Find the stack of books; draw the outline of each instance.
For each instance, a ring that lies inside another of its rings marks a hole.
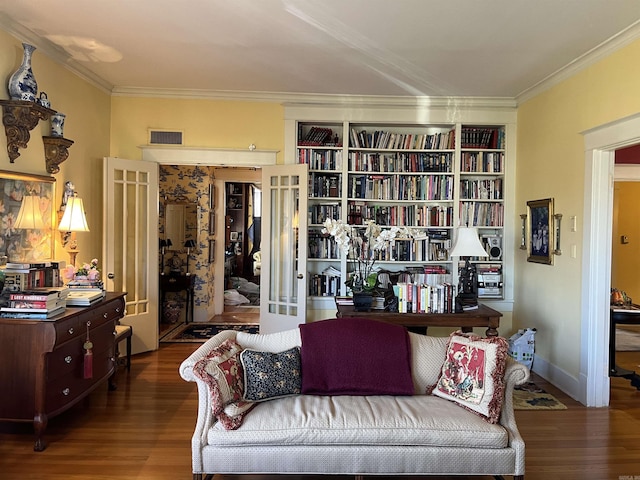
[[[76,281],[72,281],[67,284],[69,291],[66,301],[68,306],[89,306],[99,301],[104,297],[105,293],[103,289],[103,283],[99,281],[98,282]]]
[[[66,307],[66,299],[70,290],[66,287],[45,287],[13,292],[9,293],[9,301],[7,306],[0,307],[0,318],[16,318],[48,320],[63,312]]]

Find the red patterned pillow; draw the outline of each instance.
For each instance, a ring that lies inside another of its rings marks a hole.
[[[433,391],[434,395],[453,401],[470,410],[477,413],[491,423],[497,423],[499,419],[504,395],[504,376],[508,347],[508,341],[502,337],[492,337],[484,338],[471,334],[456,332],[451,335],[440,377]]]
[[[252,408],[254,404],[242,400],[244,388],[243,381],[243,372],[240,355],[243,349],[234,339],[227,339],[214,349],[205,357],[196,362],[193,369],[195,375],[207,384],[211,395],[212,413],[225,429],[236,429],[241,425],[244,415]]]

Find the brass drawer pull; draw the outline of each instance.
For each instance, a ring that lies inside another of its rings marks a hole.
[[[68,329],[68,333],[71,335],[73,335],[74,331],[73,327],[72,327]]]
[[[72,356],[69,355],[64,358],[65,363],[69,364],[71,363],[73,359]]]
[[[70,389],[68,388],[66,388],[62,390],[62,392],[64,396],[68,396],[70,393]]]
[[[103,318],[106,319],[108,318],[108,313],[106,312],[104,313],[103,314]]]
[[[86,322],[86,326],[89,327],[91,326],[91,322],[90,320]]]

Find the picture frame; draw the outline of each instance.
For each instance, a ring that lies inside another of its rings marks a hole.
[[[230,232],[230,241],[234,242],[239,241],[239,232],[235,231],[231,231],[233,232]]]
[[[3,208],[0,214],[0,262],[36,263],[45,260],[51,260],[54,256],[57,210],[55,206],[55,177],[19,173],[0,170],[0,203]],[[15,228],[15,222],[23,202],[23,198],[30,195],[36,196],[44,227],[40,228]]]
[[[208,255],[208,262],[210,263],[214,263],[215,259],[215,240],[211,238],[208,242],[208,246],[209,250]]]
[[[553,265],[553,257],[555,234],[554,227],[553,198],[546,198],[546,199],[527,201],[527,250],[528,254],[527,261],[529,262]]]
[[[208,234],[210,235],[214,235],[215,233],[215,214],[212,210],[209,214]]]

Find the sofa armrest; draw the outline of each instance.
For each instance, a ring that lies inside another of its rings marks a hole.
[[[196,383],[198,392],[198,406],[196,424],[192,440],[192,464],[193,472],[198,472],[203,471],[202,458],[202,447],[207,444],[206,432],[215,422],[212,413],[211,395],[207,384],[194,375],[193,370],[194,365],[201,359],[205,357],[215,348],[228,339],[235,339],[237,331],[226,330],[219,333],[205,342],[186,359],[181,364],[179,368],[179,373],[184,380]]]
[[[505,396],[499,422],[507,431],[509,436],[509,445],[516,451],[516,470],[517,474],[524,474],[525,468],[525,445],[523,440],[519,433],[516,423],[515,415],[513,405],[513,395],[514,387],[524,383],[529,379],[530,373],[529,369],[525,366],[508,357],[505,372]]]
[[[212,337],[204,343],[187,358],[182,362],[179,368],[179,372],[182,378],[187,381],[195,381],[199,380],[193,375],[193,368],[196,363],[210,353],[212,349],[213,349],[220,345],[221,343],[230,338],[235,339],[237,331],[225,330]]]

